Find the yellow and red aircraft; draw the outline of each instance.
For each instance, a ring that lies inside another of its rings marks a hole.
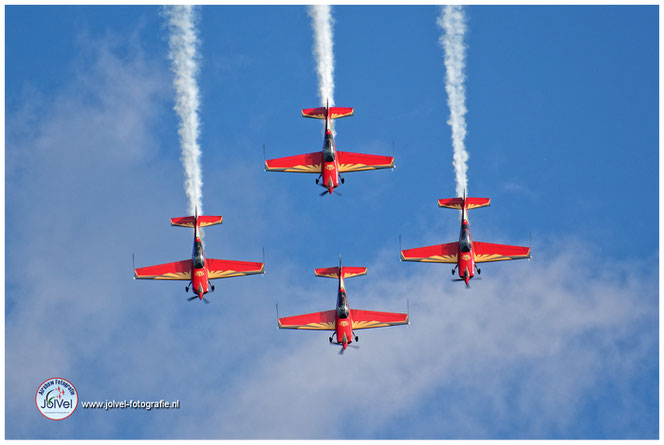
[[[333,190],[338,187],[339,182],[344,183],[344,178],[339,178],[341,173],[390,168],[394,168],[394,158],[390,156],[384,156],[337,151],[331,129],[331,120],[354,115],[354,109],[345,107],[326,107],[303,109],[302,116],[308,118],[325,119],[325,133],[322,151],[317,152],[267,160],[265,160],[265,171],[315,173],[319,175],[315,182],[326,189],[321,196],[327,193],[332,194]]]
[[[329,337],[329,342],[333,343],[333,337],[336,333],[336,343],[342,346],[342,353],[353,340],[358,343],[359,339],[355,334],[354,330],[409,324],[409,314],[349,309],[344,283],[344,279],[367,274],[367,267],[342,267],[340,256],[339,267],[321,268],[315,269],[315,275],[319,277],[338,278],[338,296],[336,309],[332,310],[301,315],[279,318],[277,305],[278,328],[283,329],[324,330],[334,331],[333,336]]]
[[[197,294],[187,299],[190,301],[196,298],[209,302],[204,296],[210,290],[214,291],[214,285],[210,284],[209,280],[239,276],[264,273],[264,262],[248,262],[205,258],[202,241],[197,230],[201,227],[222,224],[222,216],[198,215],[196,211],[194,216],[171,218],[171,226],[194,227],[194,240],[193,251],[191,259],[134,269],[134,279],[179,280],[190,281],[192,292]],[[185,286],[185,291],[189,292],[189,286]]]
[[[475,276],[474,271],[480,274],[480,269],[476,267],[476,263],[522,259],[530,258],[530,247],[487,243],[481,242],[472,242],[469,223],[466,214],[467,210],[483,207],[490,205],[490,198],[481,198],[465,197],[465,192],[463,198],[438,199],[439,207],[458,209],[462,211],[461,226],[459,241],[450,243],[403,250],[401,250],[401,261],[452,263],[457,263],[452,270],[453,275],[457,269],[459,278],[453,281],[464,281],[469,288],[469,280]]]

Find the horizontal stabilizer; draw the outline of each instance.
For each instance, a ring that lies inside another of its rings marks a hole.
[[[201,215],[197,217],[198,227],[204,227],[223,223],[222,222],[222,216]],[[188,216],[186,217],[178,217],[170,219],[172,226],[189,227],[193,228],[195,223],[196,217],[192,216]]]
[[[477,208],[488,206],[490,205],[490,198],[484,198],[467,197],[465,200],[465,207],[467,210]],[[464,198],[451,198],[447,199],[439,199],[438,202],[439,207],[442,207],[461,210],[464,204]]]
[[[317,108],[302,109],[302,116],[309,118],[325,119],[329,116],[330,119],[335,119],[354,115],[353,114],[355,110],[351,107],[332,107],[328,108],[322,107]]]
[[[364,275],[368,272],[366,267],[345,267],[345,266],[341,268],[343,278],[349,278]],[[315,275],[319,277],[339,278],[339,267],[331,267],[329,268],[321,268],[315,269]]]

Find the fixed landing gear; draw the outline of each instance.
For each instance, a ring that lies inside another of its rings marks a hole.
[[[315,179],[315,183],[318,184],[319,184],[321,178],[320,174],[319,177]]]
[[[215,286],[213,285],[211,285],[211,290],[214,291],[215,290]]]
[[[345,182],[345,178],[341,178],[341,183],[344,184]]]
[[[481,274],[481,272],[480,268],[477,268],[477,273],[480,274]]]
[[[357,336],[354,337],[355,341],[355,342],[359,342],[359,337]]]
[[[332,343],[333,339],[332,337],[329,337],[329,342]]]

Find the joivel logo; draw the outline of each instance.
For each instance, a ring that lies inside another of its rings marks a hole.
[[[52,378],[43,382],[38,388],[35,398],[36,405],[41,413],[46,417],[53,420],[62,420],[70,416],[74,411],[78,404],[78,395],[74,386],[66,380],[61,378]]]

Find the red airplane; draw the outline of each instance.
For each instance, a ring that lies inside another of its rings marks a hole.
[[[340,181],[344,184],[344,178],[340,178],[340,173],[389,168],[394,168],[394,158],[390,156],[383,156],[345,152],[336,150],[333,134],[331,130],[331,120],[353,115],[354,108],[334,107],[327,106],[318,108],[302,109],[302,117],[325,119],[325,134],[322,152],[317,152],[268,160],[265,161],[265,171],[312,173],[320,174],[315,183],[327,189],[320,194],[322,196],[327,193],[332,194],[334,188],[338,187]]]
[[[209,302],[204,296],[210,290],[214,291],[214,287],[208,280],[238,276],[264,273],[264,262],[248,262],[205,258],[203,246],[198,229],[202,227],[214,225],[222,223],[222,216],[216,216],[204,215],[198,216],[197,211],[194,216],[171,218],[171,226],[194,227],[194,241],[192,259],[134,269],[134,279],[180,280],[189,281],[195,295],[187,299],[191,301],[196,298]],[[189,286],[185,286],[185,291],[189,292]]]
[[[522,259],[530,258],[530,247],[486,243],[482,242],[472,242],[469,223],[466,214],[467,210],[483,207],[490,205],[490,198],[481,198],[465,197],[465,192],[463,198],[438,199],[439,207],[443,207],[462,210],[462,220],[459,241],[450,243],[410,249],[401,250],[401,261],[408,261],[448,263],[457,263],[452,270],[453,275],[457,268],[459,277],[453,281],[464,281],[469,288],[469,280],[475,276],[474,271],[480,274],[480,269],[476,267],[476,263]]]
[[[409,314],[349,309],[344,283],[344,278],[366,275],[367,267],[342,267],[340,256],[339,267],[323,268],[315,269],[315,275],[319,277],[338,278],[338,297],[336,310],[332,310],[301,315],[279,318],[277,305],[278,328],[284,329],[329,330],[335,332],[337,339],[336,343],[342,346],[342,353],[353,340],[358,343],[359,339],[355,334],[354,330],[398,325],[409,324]],[[333,341],[334,333],[329,339],[331,344]]]

